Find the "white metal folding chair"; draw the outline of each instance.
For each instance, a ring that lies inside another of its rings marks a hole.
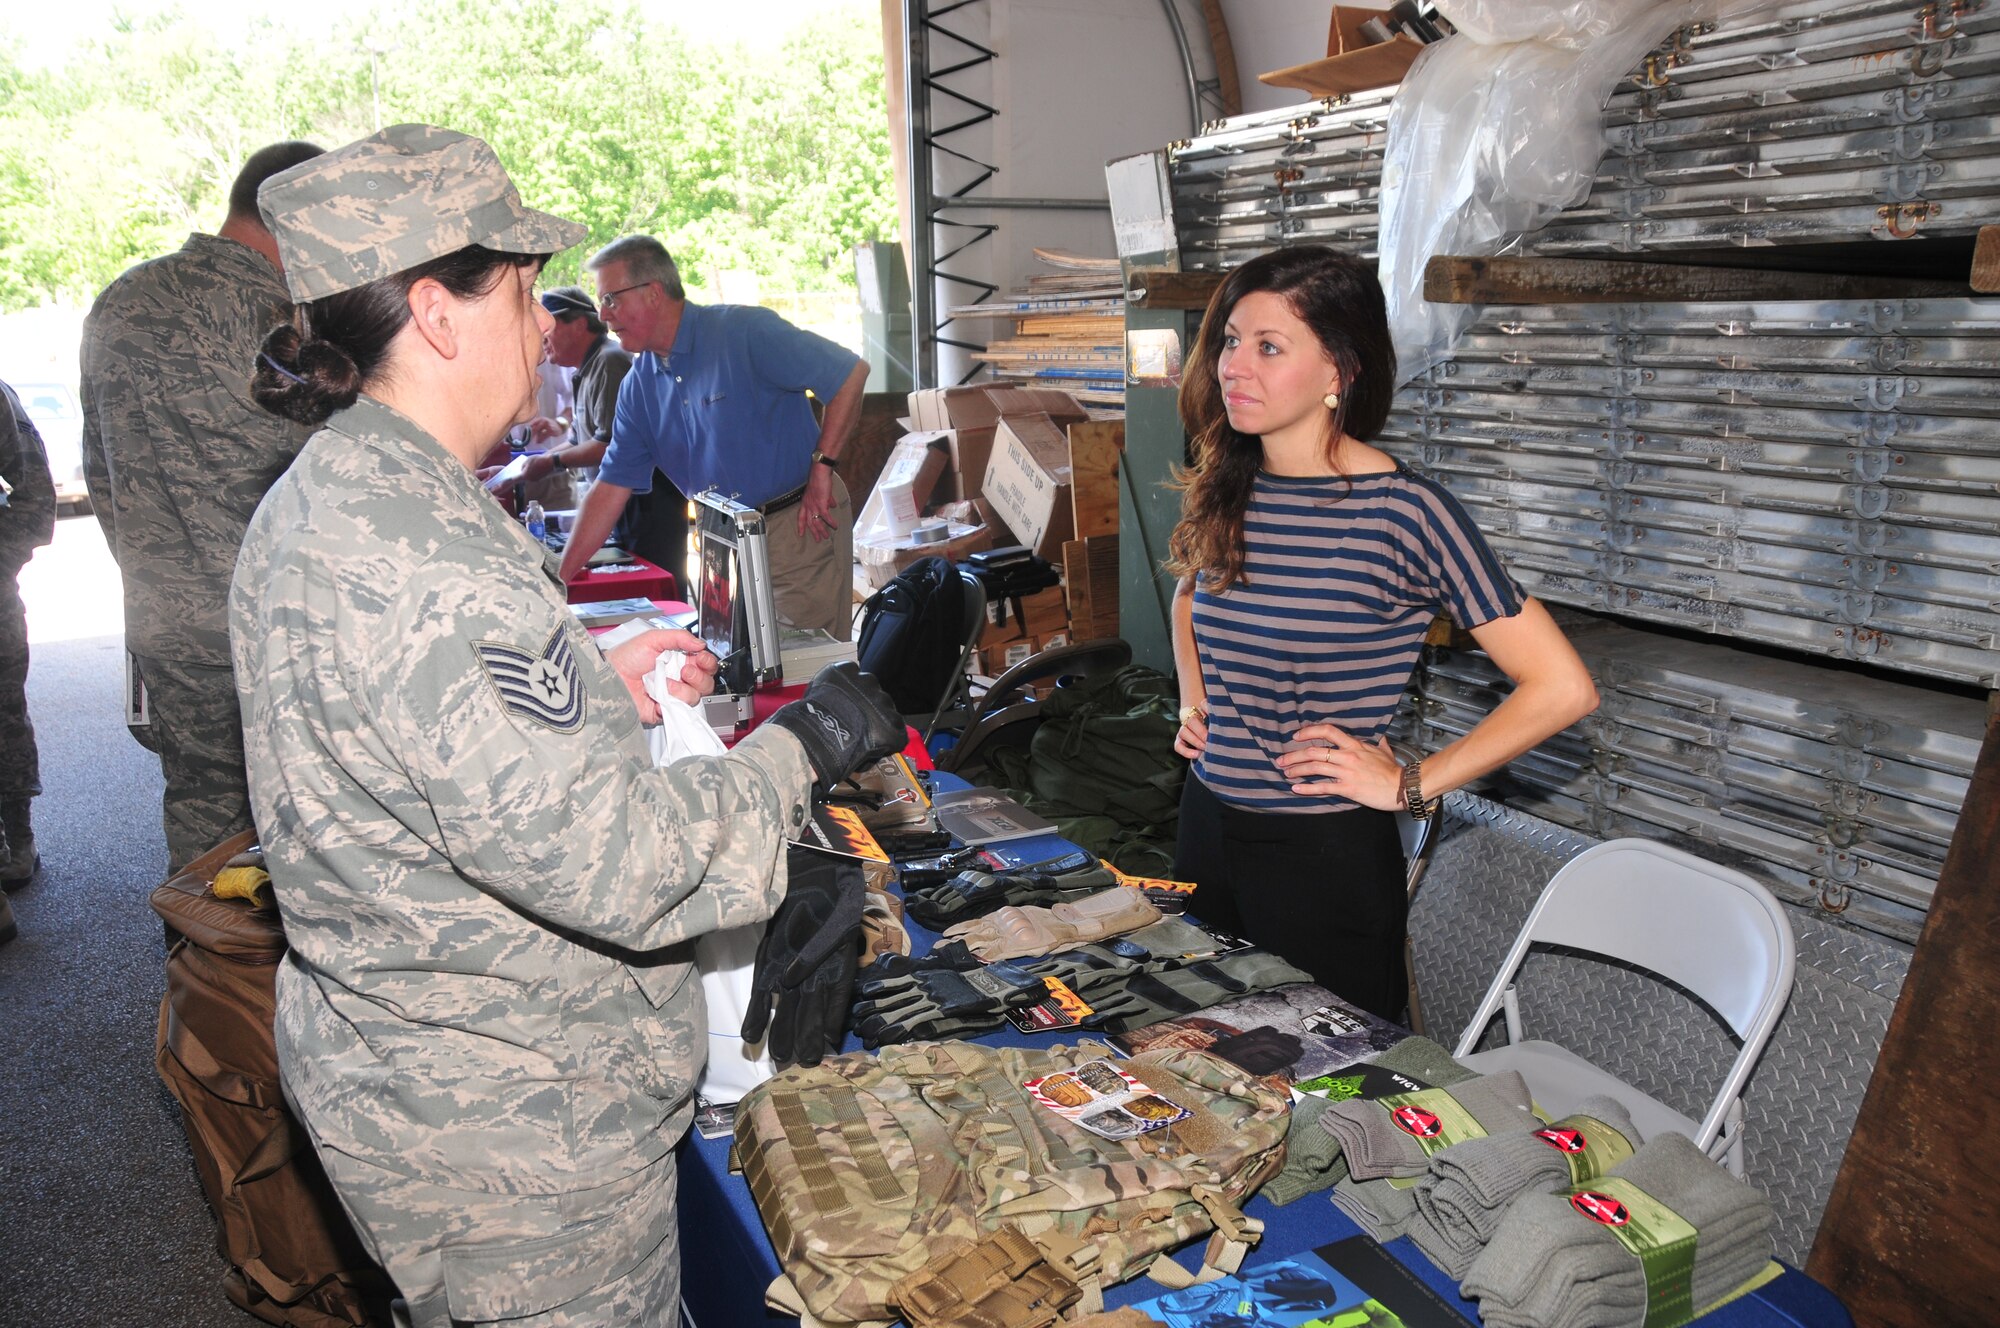
[[[1538,1104],[1559,1117],[1588,1095],[1604,1093],[1624,1102],[1645,1138],[1666,1130],[1681,1132],[1740,1176],[1743,1170],[1741,1093],[1792,991],[1796,950],[1787,918],[1770,892],[1743,874],[1655,841],[1627,838],[1594,846],[1566,864],[1545,888],[1453,1053],[1459,1060],[1485,1073],[1514,1068],[1522,1074]],[[1742,1045],[1699,1124],[1553,1042],[1523,1039],[1515,979],[1529,949],[1537,944],[1560,946],[1624,962],[1670,980],[1699,998],[1728,1025]],[[1496,1013],[1504,1013],[1509,1043],[1481,1053],[1472,1050]]]

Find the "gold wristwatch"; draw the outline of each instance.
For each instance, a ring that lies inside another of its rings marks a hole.
[[[1186,725],[1198,720],[1205,720],[1208,714],[1203,707],[1196,705],[1188,705],[1182,707],[1177,714],[1181,725]]]

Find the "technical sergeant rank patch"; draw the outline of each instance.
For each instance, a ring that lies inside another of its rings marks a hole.
[[[562,734],[575,733],[583,724],[585,710],[584,691],[571,643],[562,625],[558,622],[541,652],[535,655],[512,644],[486,641],[476,642],[474,649],[505,710]]]

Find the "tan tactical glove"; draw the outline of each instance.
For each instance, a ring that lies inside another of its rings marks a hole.
[[[1139,891],[1119,885],[1076,900],[1049,906],[1006,906],[978,919],[956,924],[942,934],[948,939],[959,940],[982,961],[1041,956],[1068,949],[1087,942],[1125,934],[1159,921],[1162,914]]]
[[[863,911],[860,964],[865,968],[884,954],[909,955],[911,943],[904,921],[904,907],[901,898],[890,889],[895,870],[888,864],[864,860],[865,892],[863,896]]]

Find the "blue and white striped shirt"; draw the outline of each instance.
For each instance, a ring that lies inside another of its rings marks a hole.
[[[1193,603],[1193,624],[1209,711],[1207,746],[1195,772],[1224,801],[1251,809],[1303,813],[1348,809],[1349,799],[1295,795],[1275,762],[1301,726],[1331,721],[1365,743],[1384,734],[1411,676],[1427,627],[1441,609],[1466,629],[1519,613],[1525,600],[1463,508],[1442,486],[1398,466],[1396,470],[1355,476],[1288,477],[1259,472],[1246,514],[1244,576],[1220,595],[1198,587]]]

